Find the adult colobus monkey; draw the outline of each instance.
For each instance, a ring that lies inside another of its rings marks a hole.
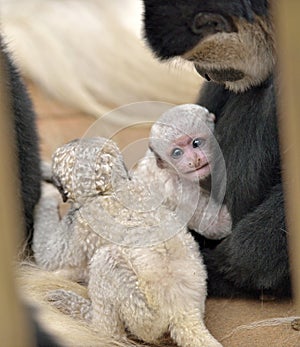
[[[277,123],[276,96],[276,84],[274,80],[275,55],[273,26],[270,11],[270,2],[266,0],[234,0],[230,1],[214,0],[176,0],[172,1],[156,0],[144,0],[145,10],[144,15],[145,35],[150,46],[160,59],[169,59],[178,55],[194,63],[196,69],[207,81],[200,92],[199,103],[216,115],[216,136],[224,155],[227,168],[227,189],[225,201],[233,222],[233,232],[213,250],[204,248],[203,252],[209,278],[208,290],[210,295],[231,296],[248,293],[252,295],[269,294],[280,296],[290,295],[290,285],[284,208]]]

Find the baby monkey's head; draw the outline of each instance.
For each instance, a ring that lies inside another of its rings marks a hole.
[[[58,148],[54,153],[52,159],[52,166],[53,180],[61,193],[64,201],[70,200],[75,201],[82,199],[111,193],[113,188],[113,181],[128,179],[127,171],[124,165],[123,158],[117,145],[112,141],[108,139],[100,137],[94,138],[87,138],[74,140]]]
[[[164,113],[152,127],[150,135],[149,147],[153,152],[156,158],[157,164],[161,169],[166,169],[192,181],[204,179],[210,174],[210,162],[212,155],[212,144],[215,116],[205,108],[198,105],[189,104],[174,107]]]

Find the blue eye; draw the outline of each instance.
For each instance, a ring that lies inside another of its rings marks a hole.
[[[183,152],[184,151],[179,148],[175,148],[171,153],[171,157],[175,159],[177,159],[182,156]]]
[[[197,148],[202,146],[204,142],[204,140],[200,138],[197,138],[193,140],[192,144],[193,148]]]

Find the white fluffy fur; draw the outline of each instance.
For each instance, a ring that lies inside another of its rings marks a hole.
[[[19,268],[18,283],[21,288],[20,292],[22,299],[30,305],[36,308],[34,311],[40,324],[42,324],[45,330],[55,337],[62,347],[88,347],[143,347],[135,341],[128,339],[124,339],[120,341],[100,334],[84,321],[78,319],[76,320],[67,315],[63,314],[59,311],[47,301],[47,295],[50,290],[58,290],[63,288],[67,288],[77,293],[82,296],[87,296],[86,288],[65,278],[56,272],[49,272],[41,269],[31,263],[22,263]]]
[[[141,37],[141,22],[142,2],[138,0],[84,0],[0,0],[0,9],[2,25],[9,47],[13,52],[23,73],[36,82],[55,98],[78,109],[98,117],[112,109],[130,103],[138,101],[164,101],[176,104],[195,101],[201,80],[194,70],[182,67],[181,71],[168,64],[159,63],[151,54]],[[125,119],[121,117],[118,121],[120,126],[124,123]]]
[[[47,292],[48,300],[66,314],[90,322],[93,328],[103,336],[112,337],[119,341],[126,338],[125,328],[139,339],[149,343],[158,342],[167,332],[181,347],[217,347],[222,346],[211,335],[203,323],[206,294],[206,273],[197,244],[185,226],[177,222],[174,214],[163,205],[149,211],[134,210],[121,203],[118,189],[123,189],[128,186],[127,194],[134,200],[140,201],[140,188],[129,180],[119,151],[112,141],[101,138],[74,141],[58,149],[53,156],[53,176],[65,196],[73,202],[70,212],[59,222],[57,206],[58,201],[50,186],[44,193],[37,208],[35,231],[33,245],[36,261],[47,269],[56,270],[73,279],[88,282],[88,298],[66,288]],[[164,223],[170,216],[176,233],[170,237]],[[90,212],[97,224],[91,224],[85,217]]]

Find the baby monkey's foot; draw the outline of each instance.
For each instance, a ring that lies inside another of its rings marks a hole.
[[[74,318],[80,318],[86,320],[91,320],[91,301],[71,291],[61,289],[50,291],[47,295],[47,300],[54,306],[58,309],[65,314],[70,316]]]

